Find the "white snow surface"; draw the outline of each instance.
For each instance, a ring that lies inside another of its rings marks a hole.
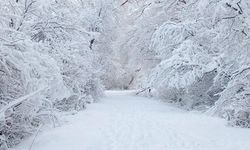
[[[66,116],[67,123],[59,127],[53,129],[42,131],[36,138],[32,150],[237,150],[250,150],[250,130],[246,129],[228,127],[223,119],[216,118],[197,113],[183,111],[159,100],[145,98],[141,97],[133,96],[133,91],[122,92],[118,91],[107,91],[105,97],[99,102],[88,106],[87,110],[74,115]],[[28,150],[34,138],[32,137],[19,145],[15,150]]]

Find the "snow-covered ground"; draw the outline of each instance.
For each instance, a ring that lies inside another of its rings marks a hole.
[[[113,91],[107,92],[107,96],[97,103],[88,106],[87,110],[71,116],[67,116],[68,123],[57,128],[39,133],[34,143],[32,150],[250,150],[250,130],[237,128],[227,127],[224,120],[207,116],[202,114],[193,113],[180,110],[160,101],[141,97],[137,97],[132,95],[133,92],[118,92]],[[28,150],[33,138],[29,139],[16,148],[16,150]]]

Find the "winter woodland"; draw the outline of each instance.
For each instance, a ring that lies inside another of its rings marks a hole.
[[[236,127],[250,128],[250,0],[245,0],[1,0],[0,7],[0,150],[4,150],[15,146],[28,137],[35,134],[40,127],[51,126],[55,127],[60,125],[60,116],[65,113],[74,111],[75,112],[85,109],[87,104],[98,102],[99,98],[103,96],[103,91],[113,89],[138,89],[138,95],[159,98],[168,103],[172,103],[176,106],[190,111],[195,110],[217,117],[226,119],[229,125]]]

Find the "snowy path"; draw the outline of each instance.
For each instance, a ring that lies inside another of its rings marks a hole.
[[[32,150],[250,150],[250,130],[246,129],[241,129],[226,127],[223,120],[216,118],[212,118],[204,115],[185,112],[176,108],[172,107],[165,103],[158,101],[145,98],[132,96],[125,92],[108,92],[106,98],[103,98],[101,102],[90,105],[87,110],[73,116],[68,116],[67,120],[69,121],[66,125],[49,131],[45,131],[38,135]],[[16,150],[28,150],[28,145],[32,142],[29,140],[19,146]]]

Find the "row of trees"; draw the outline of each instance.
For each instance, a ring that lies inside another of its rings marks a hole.
[[[102,39],[106,32],[109,32],[108,24],[105,24],[110,16],[111,8],[110,2],[99,0],[2,0],[0,4],[0,150],[4,150],[14,146],[28,136],[35,132],[42,126],[52,125],[56,126],[58,122],[57,114],[61,111],[65,111],[80,110],[85,108],[86,103],[90,103],[96,100],[102,95],[103,87],[100,77],[106,72],[104,68],[109,56],[102,53],[107,50],[100,46]]]
[[[138,87],[148,88],[152,88],[152,94],[162,98],[169,102],[175,103],[189,110],[195,109],[204,110],[209,110],[209,113],[228,119],[229,123],[234,126],[250,127],[250,60],[249,23],[250,3],[246,0],[164,0],[156,1],[152,0],[136,1],[130,0],[124,6],[131,12],[129,15],[134,18],[131,24],[130,35],[128,31],[128,39],[125,43],[122,50],[128,49],[129,58],[126,64],[129,73],[134,68],[142,68],[139,72],[133,72],[136,79],[134,85]]]

